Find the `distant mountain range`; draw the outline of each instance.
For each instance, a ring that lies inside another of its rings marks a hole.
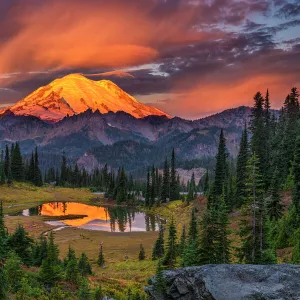
[[[176,152],[178,160],[185,161],[213,157],[216,153],[220,129],[224,127],[228,150],[233,157],[237,154],[241,134],[244,123],[249,121],[251,109],[245,106],[227,110],[211,116],[194,121],[182,119],[178,117],[171,118],[168,114],[157,109],[140,103],[134,98],[126,93],[111,81],[105,80],[96,81],[90,80],[79,74],[72,74],[55,80],[48,85],[40,88],[12,106],[0,112],[0,144],[2,148],[8,143],[20,141],[23,154],[29,154],[37,145],[41,154],[41,160],[44,166],[58,166],[63,152],[74,162],[89,169],[108,163],[111,167],[116,168],[122,165],[128,170],[133,170],[161,163],[167,154],[169,156],[173,147]]]
[[[136,118],[126,112],[110,112],[103,114],[98,111],[88,110],[80,114],[66,117],[56,123],[48,123],[36,117],[16,115],[9,110],[0,116],[0,145],[2,149],[6,143],[20,141],[23,153],[30,153],[36,145],[43,154],[60,155],[64,152],[74,160],[78,160],[80,165],[89,168],[106,163],[113,167],[123,165],[130,170],[161,162],[165,156],[170,154],[172,148],[175,148],[179,160],[187,160],[215,156],[220,128],[224,128],[229,152],[233,157],[237,154],[241,132],[245,122],[249,121],[251,109],[247,107],[239,107],[234,109],[230,109],[215,115],[194,121],[186,120],[176,117],[171,119],[165,116],[148,116],[144,118]]]

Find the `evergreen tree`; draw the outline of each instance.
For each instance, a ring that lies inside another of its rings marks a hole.
[[[257,92],[254,97],[254,106],[252,109],[251,132],[252,132],[251,147],[251,152],[256,154],[260,163],[259,170],[260,168],[260,174],[262,174],[262,178],[264,183],[266,183],[266,148],[265,115],[264,107],[265,105],[265,101],[263,97],[260,92]]]
[[[187,202],[190,203],[190,201],[196,200],[195,199],[196,187],[195,180],[195,176],[193,171],[192,175],[191,180],[188,186]]]
[[[294,184],[293,197],[293,204],[296,210],[298,216],[300,217],[300,136],[299,136],[296,141],[295,150],[294,160],[293,169]]]
[[[4,220],[3,205],[1,199],[0,202],[0,263],[7,255],[7,254],[9,247],[9,236],[7,230],[5,226]]]
[[[195,242],[198,236],[197,219],[196,221],[195,209],[193,208],[191,216],[190,224],[189,228],[188,237],[188,242],[190,243]]]
[[[140,261],[145,259],[145,251],[142,244],[140,246],[139,256],[138,257]]]
[[[246,185],[245,187],[246,179],[246,172],[249,153],[248,136],[246,125],[245,126],[240,143],[240,147],[237,159],[236,176],[236,202],[237,200],[236,206],[239,207],[243,205],[245,203],[246,199]]]
[[[226,147],[226,143],[223,131],[223,128],[220,133],[219,143],[218,150],[216,158],[215,179],[213,189],[213,196],[214,196],[213,200],[216,201],[216,197],[218,197],[222,195],[223,189],[223,185],[225,185],[225,182],[228,174],[228,170],[227,157],[228,156]]]
[[[99,266],[104,267],[105,263],[103,252],[103,246],[101,242],[100,246],[100,250],[97,263],[98,263]]]
[[[155,284],[154,282],[155,288],[158,292],[162,294],[165,290],[166,288],[166,284],[165,279],[163,273],[163,267],[161,261],[162,260],[159,260],[157,266],[156,274],[155,279]]]
[[[231,258],[230,247],[231,243],[228,237],[230,233],[229,228],[228,228],[230,223],[228,217],[228,209],[224,199],[225,197],[224,193],[223,191],[223,195],[221,198],[221,202],[217,214],[218,212],[217,230],[217,234],[215,240],[215,247],[216,263],[225,264],[231,263],[230,262]]]
[[[127,201],[127,193],[128,195],[127,188],[127,179],[126,174],[124,168],[121,168],[117,181],[116,191],[117,189],[116,198],[117,204],[120,204]]]
[[[29,266],[31,263],[31,257],[32,259],[31,252],[31,248],[33,241],[29,236],[28,232],[26,232],[23,226],[19,224],[14,233],[10,238],[9,241],[10,250],[11,248],[21,259],[23,263]]]
[[[279,175],[278,169],[276,168],[274,173],[273,176],[270,189],[270,195],[267,202],[267,213],[271,220],[273,219],[277,220],[281,218],[283,214],[284,205],[281,202],[281,198],[279,190],[280,190]]]
[[[244,218],[240,224],[240,235],[242,243],[239,256],[241,262],[256,264],[264,261],[264,252],[266,249],[266,241],[265,220],[266,214],[265,214],[264,191],[264,185],[260,171],[259,160],[257,156],[254,153],[250,158],[247,167],[247,179],[246,183],[247,191],[247,203],[244,207],[243,214]]]
[[[292,254],[291,263],[294,264],[298,264],[299,266],[300,262],[300,229],[298,229],[295,235],[296,239],[296,243],[293,249]]]
[[[148,207],[150,206],[151,189],[150,186],[150,172],[148,168],[147,175],[146,191],[145,200],[145,206]]]
[[[164,255],[164,230],[162,225],[160,225],[159,232],[159,234],[158,239],[157,239],[153,248],[152,255],[152,260],[154,260],[162,258]]]
[[[175,268],[176,262],[176,258],[178,253],[177,248],[177,237],[175,224],[173,218],[172,219],[169,228],[169,233],[168,237],[167,250],[163,261],[163,265],[167,267],[172,269]]]
[[[78,263],[78,268],[80,275],[84,277],[92,274],[92,271],[91,266],[87,257],[85,253],[83,252],[81,255],[81,256]]]
[[[14,292],[13,293],[17,292],[20,287],[21,281],[25,274],[25,273],[22,267],[22,262],[21,260],[16,253],[12,251],[8,255],[4,268],[7,276],[9,288],[10,292]]]
[[[0,293],[0,299],[7,300],[9,300],[8,293],[9,286],[8,284],[7,273],[4,268],[4,259],[2,259],[0,258]]]
[[[89,283],[87,279],[85,278],[81,280],[78,293],[78,299],[81,300],[85,300],[89,299],[90,295]]]
[[[61,271],[59,264],[59,258],[58,260],[59,252],[57,245],[55,245],[53,232],[51,231],[49,235],[48,245],[47,252],[47,256],[43,261],[42,263],[40,272],[41,278],[44,284],[48,285],[53,286],[56,281],[60,279]]]
[[[207,206],[207,208],[202,218],[201,223],[201,227],[199,243],[199,247],[197,261],[197,265],[213,264],[217,263],[217,259],[215,249],[215,240],[218,235],[218,229],[217,224],[218,220],[218,216],[215,208]],[[194,248],[193,246],[192,250],[195,251]]]
[[[38,186],[42,186],[43,184],[42,175],[41,171],[39,167],[39,163],[37,147],[35,149],[34,161],[34,165],[33,180],[34,185]]]
[[[207,168],[205,175],[203,190],[204,195],[207,196],[209,192],[210,187],[209,186],[209,182],[210,182],[208,170]]]
[[[21,154],[19,143],[16,143],[15,147],[12,148],[11,165],[11,173],[14,180],[19,181],[24,181],[24,167],[23,160]]]
[[[34,183],[34,174],[35,170],[34,159],[34,154],[32,153],[30,161],[28,168],[27,179],[28,181]]]
[[[72,283],[75,283],[75,285],[78,281],[78,274],[79,276],[78,266],[76,258],[72,258],[68,261],[66,269],[66,277],[65,275],[66,280]]]
[[[161,200],[162,202],[166,202],[170,197],[170,174],[168,162],[167,158],[166,157],[164,165],[163,178],[161,194]]]
[[[179,247],[179,254],[182,256],[185,250],[186,244],[186,228],[184,224],[183,226],[182,233],[181,235]]]
[[[11,161],[10,154],[9,150],[8,145],[6,145],[5,152],[4,170],[5,175],[7,179],[11,179]]]
[[[170,184],[170,200],[177,200],[179,199],[178,186],[176,171],[175,164],[175,152],[173,148],[172,152],[171,163]]]
[[[60,185],[63,186],[65,185],[68,180],[68,174],[67,161],[66,157],[65,152],[63,152],[62,159],[60,175]]]

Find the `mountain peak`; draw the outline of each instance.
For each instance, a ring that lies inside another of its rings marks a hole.
[[[78,73],[73,73],[60,78],[56,79],[47,85],[39,88],[28,96],[9,108],[15,115],[30,115],[38,117],[43,120],[56,122],[67,116],[79,114],[89,109],[93,111],[99,110],[102,113],[122,111],[128,113],[137,118],[142,118],[151,115],[165,116],[170,117],[169,115],[154,107],[147,106],[139,102],[133,97],[128,94],[110,80],[105,80],[95,81],[87,78],[83,75]]]

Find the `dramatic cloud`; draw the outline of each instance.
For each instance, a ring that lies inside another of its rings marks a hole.
[[[278,108],[284,97],[292,86],[299,85],[300,33],[299,2],[294,0],[117,0],[44,0],[1,0],[0,5],[0,89],[0,105],[15,101],[17,95],[25,95],[40,86],[48,83],[54,79],[72,72],[80,72],[95,80],[106,78],[113,80],[128,92],[137,96],[141,101],[153,103],[171,114],[194,118],[201,115],[242,104],[251,105],[253,93],[260,89],[263,93],[268,87],[273,95],[272,101]]]

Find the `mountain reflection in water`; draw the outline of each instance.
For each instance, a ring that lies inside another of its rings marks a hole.
[[[52,202],[22,211],[22,215],[32,216],[36,215],[54,217],[63,217],[56,223],[60,225],[64,224],[67,226],[82,228],[92,230],[96,230],[116,232],[148,231],[153,231],[157,230],[161,220],[155,216],[143,213],[131,208],[123,207],[106,207],[89,205],[81,203],[69,202]],[[76,216],[85,216],[83,217],[71,219],[69,215]],[[49,224],[55,224],[56,221],[50,221]],[[66,219],[62,218],[66,215]]]

